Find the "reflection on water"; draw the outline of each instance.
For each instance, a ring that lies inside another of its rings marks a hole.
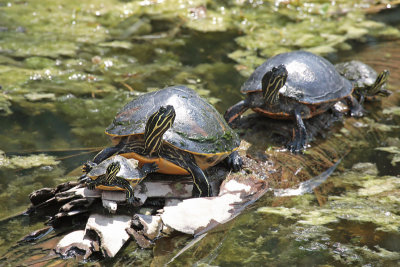
[[[255,9],[231,4],[218,14],[211,3],[209,14],[213,19],[202,21],[205,30],[216,21],[219,28],[227,27],[225,32],[206,32],[193,24],[183,27],[169,7],[157,11],[156,6],[138,7],[134,1],[110,1],[101,5],[94,0],[78,10],[76,1],[60,6],[49,6],[50,11],[42,9],[43,3],[36,1],[1,4],[0,17],[5,24],[0,26],[0,67],[0,114],[7,115],[0,119],[0,149],[5,152],[0,158],[0,254],[8,253],[1,263],[12,265],[21,260],[32,262],[48,254],[59,239],[57,232],[37,245],[19,245],[16,241],[26,234],[41,227],[46,218],[9,217],[24,211],[28,204],[28,194],[35,189],[52,186],[77,177],[69,173],[94,154],[85,154],[90,148],[105,146],[109,140],[103,133],[118,109],[140,92],[175,84],[186,84],[196,89],[222,112],[242,97],[238,90],[245,77],[238,73],[247,74],[268,55],[298,47],[315,48],[323,54],[350,47],[344,40],[364,38],[366,28],[372,28],[370,35],[383,34],[397,36],[397,32],[366,21],[358,28],[348,28],[344,37],[329,25],[337,24],[330,6],[313,9],[308,14],[303,7],[289,7],[277,14],[265,5]],[[358,59],[371,65],[378,71],[391,69],[390,88],[396,93],[385,101],[368,104],[369,116],[359,124],[360,131],[369,130],[368,139],[344,158],[337,172],[312,193],[289,197],[267,195],[233,221],[211,232],[173,261],[171,265],[201,263],[224,266],[239,265],[306,265],[329,264],[337,266],[370,264],[375,265],[394,265],[400,261],[398,205],[400,201],[398,176],[400,172],[399,152],[374,149],[378,147],[400,147],[400,116],[397,110],[388,107],[400,105],[399,41],[381,41],[373,37],[363,45],[357,44],[348,52],[328,54],[330,59],[341,60]],[[138,264],[147,265],[168,262],[176,252],[187,244],[191,237],[179,235],[158,242],[154,250],[140,250],[132,241],[121,253],[118,258],[101,262],[105,264]],[[349,13],[343,19],[344,27],[364,17]],[[320,29],[308,28],[313,18],[322,23],[326,17],[327,26]],[[291,26],[282,23],[292,16],[302,22]],[[46,160],[30,157],[45,152]],[[186,18],[187,10],[178,9],[179,16]],[[127,10],[124,19],[120,18],[122,6]],[[308,30],[304,33],[297,28],[300,24]],[[357,162],[371,163],[360,167]],[[133,10],[141,15],[130,16]],[[221,19],[220,13],[230,15]],[[257,23],[267,18],[268,23]],[[14,160],[21,165],[10,164]],[[29,16],[15,16],[21,13]],[[4,12],[7,5],[9,13]]]

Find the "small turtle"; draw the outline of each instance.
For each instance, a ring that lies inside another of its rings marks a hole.
[[[90,162],[86,166],[86,170],[90,170],[91,166],[99,163],[113,155],[118,154],[128,158],[135,158],[142,164],[156,162],[159,168],[158,172],[168,174],[191,175],[195,184],[193,191],[193,196],[212,196],[213,192],[209,182],[203,171],[225,159],[232,169],[237,170],[241,168],[242,161],[237,151],[240,141],[237,135],[228,125],[215,108],[198,95],[195,91],[184,86],[173,86],[158,91],[145,94],[130,102],[117,114],[113,122],[106,130],[106,134],[112,136],[116,145],[103,150]]]
[[[87,179],[86,185],[88,189],[92,189],[96,188],[104,190],[126,190],[126,201],[131,204],[134,202],[134,195],[133,188],[143,180],[149,173],[156,172],[158,168],[156,163],[148,163],[143,165],[141,169],[137,168],[131,160],[121,156],[117,155],[105,160],[90,170],[91,171],[85,175],[90,179]]]
[[[288,143],[288,147],[291,152],[300,152],[305,148],[307,140],[307,134],[303,119],[307,119],[324,112],[331,108],[338,100],[346,99],[349,103],[352,116],[363,116],[363,109],[352,95],[353,87],[351,83],[337,72],[332,64],[325,59],[309,52],[303,51],[294,51],[296,52],[283,53],[275,56],[269,59],[257,68],[245,83],[241,86],[241,92],[247,94],[247,98],[239,102],[228,109],[224,116],[227,122],[231,125],[249,108],[268,117],[276,119],[294,119],[296,123],[293,140]]]
[[[382,96],[389,96],[392,92],[386,89],[386,85],[389,75],[390,74],[388,70],[384,70],[378,75],[376,71],[366,64],[362,62],[356,60],[352,60],[352,61],[341,63],[335,65],[336,70],[353,84],[354,90],[353,94],[357,96],[361,105],[363,103],[365,98],[370,99],[377,95]]]

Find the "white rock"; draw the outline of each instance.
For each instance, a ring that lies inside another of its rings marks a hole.
[[[91,240],[87,239],[85,239],[85,231],[83,230],[79,230],[70,233],[65,236],[60,240],[55,249],[55,252],[63,256],[64,257],[70,257],[74,255],[76,255],[76,249],[85,253],[83,257],[86,259],[92,254],[93,244]]]
[[[104,199],[102,199],[102,203],[104,208],[106,208],[109,212],[114,214],[115,212],[116,214],[117,206],[118,206],[116,202]]]
[[[218,197],[206,198],[200,198],[186,199],[174,206],[164,207],[164,213],[160,216],[164,224],[181,232],[189,234],[195,234],[207,228],[213,220],[219,223],[223,223],[229,220],[233,216],[232,205],[241,201],[240,193],[230,194],[225,193],[224,195]]]
[[[125,202],[126,200],[126,195],[125,191],[120,191],[104,190],[103,192],[102,190],[101,196],[102,200],[106,200],[116,202]]]
[[[148,239],[152,240],[159,236],[162,226],[162,224],[160,216],[155,216],[147,215],[137,214],[138,217],[140,222],[143,226],[144,227],[142,231],[141,231]]]
[[[129,227],[131,222],[131,217],[123,215],[117,215],[107,216],[99,214],[92,214],[89,218],[85,228],[86,232],[92,230],[99,236],[100,240],[100,249],[102,253],[105,257],[114,257],[129,238],[129,236],[125,229]]]

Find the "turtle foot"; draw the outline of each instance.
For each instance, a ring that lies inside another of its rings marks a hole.
[[[366,110],[360,105],[357,105],[350,109],[350,113],[351,117],[362,117],[366,114]]]
[[[86,188],[90,190],[94,190],[95,188],[95,184],[93,182],[90,182],[86,183]]]
[[[307,139],[307,134],[305,130],[306,129],[297,129],[296,128],[295,133],[293,140],[287,144],[287,149],[292,153],[296,153],[294,154],[301,153],[306,149]]]
[[[239,171],[241,170],[243,165],[243,161],[238,152],[237,151],[233,151],[226,159],[225,162],[228,167],[229,168],[235,172]]]
[[[91,161],[86,162],[83,166],[82,169],[82,171],[85,173],[89,173],[97,164]]]

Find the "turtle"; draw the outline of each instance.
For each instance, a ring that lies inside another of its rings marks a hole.
[[[86,186],[88,189],[92,189],[96,188],[106,190],[126,190],[126,200],[131,205],[134,201],[134,195],[133,188],[138,184],[150,173],[156,172],[158,168],[156,163],[146,163],[141,168],[137,168],[132,159],[128,159],[119,155],[115,155],[103,161],[99,164],[91,169],[89,173],[86,174]]]
[[[213,196],[213,191],[203,170],[215,165],[223,160],[236,172],[240,169],[243,162],[237,151],[240,141],[235,131],[230,128],[220,113],[210,104],[198,95],[194,90],[182,85],[169,87],[142,95],[133,100],[124,106],[107,129],[105,133],[113,138],[114,145],[99,152],[92,161],[87,163],[83,169],[87,170],[113,155],[118,154],[128,158],[135,158],[142,164],[156,162],[158,166],[158,173],[181,175],[191,175],[194,183],[193,196],[198,197]]]
[[[249,108],[265,116],[275,119],[294,119],[296,124],[293,139],[286,145],[291,152],[298,153],[305,149],[307,141],[307,134],[303,119],[307,119],[324,112],[330,109],[339,100],[345,99],[349,103],[351,115],[358,117],[363,116],[364,112],[363,108],[352,95],[353,89],[352,83],[338,73],[333,65],[325,59],[312,53],[305,51],[294,51],[292,52],[282,53],[270,58],[258,67],[244,83],[241,88],[241,92],[248,95],[247,97],[229,108],[224,115],[227,122],[232,126],[237,122],[240,116]]]
[[[373,99],[376,95],[383,96],[389,96],[392,92],[386,89],[386,85],[388,78],[390,74],[389,70],[384,70],[378,74],[375,70],[368,65],[360,61],[356,60],[351,60],[353,61],[339,63],[335,65],[336,70],[353,84],[354,90],[353,95],[356,95],[360,104],[363,104],[365,98],[369,99]]]

